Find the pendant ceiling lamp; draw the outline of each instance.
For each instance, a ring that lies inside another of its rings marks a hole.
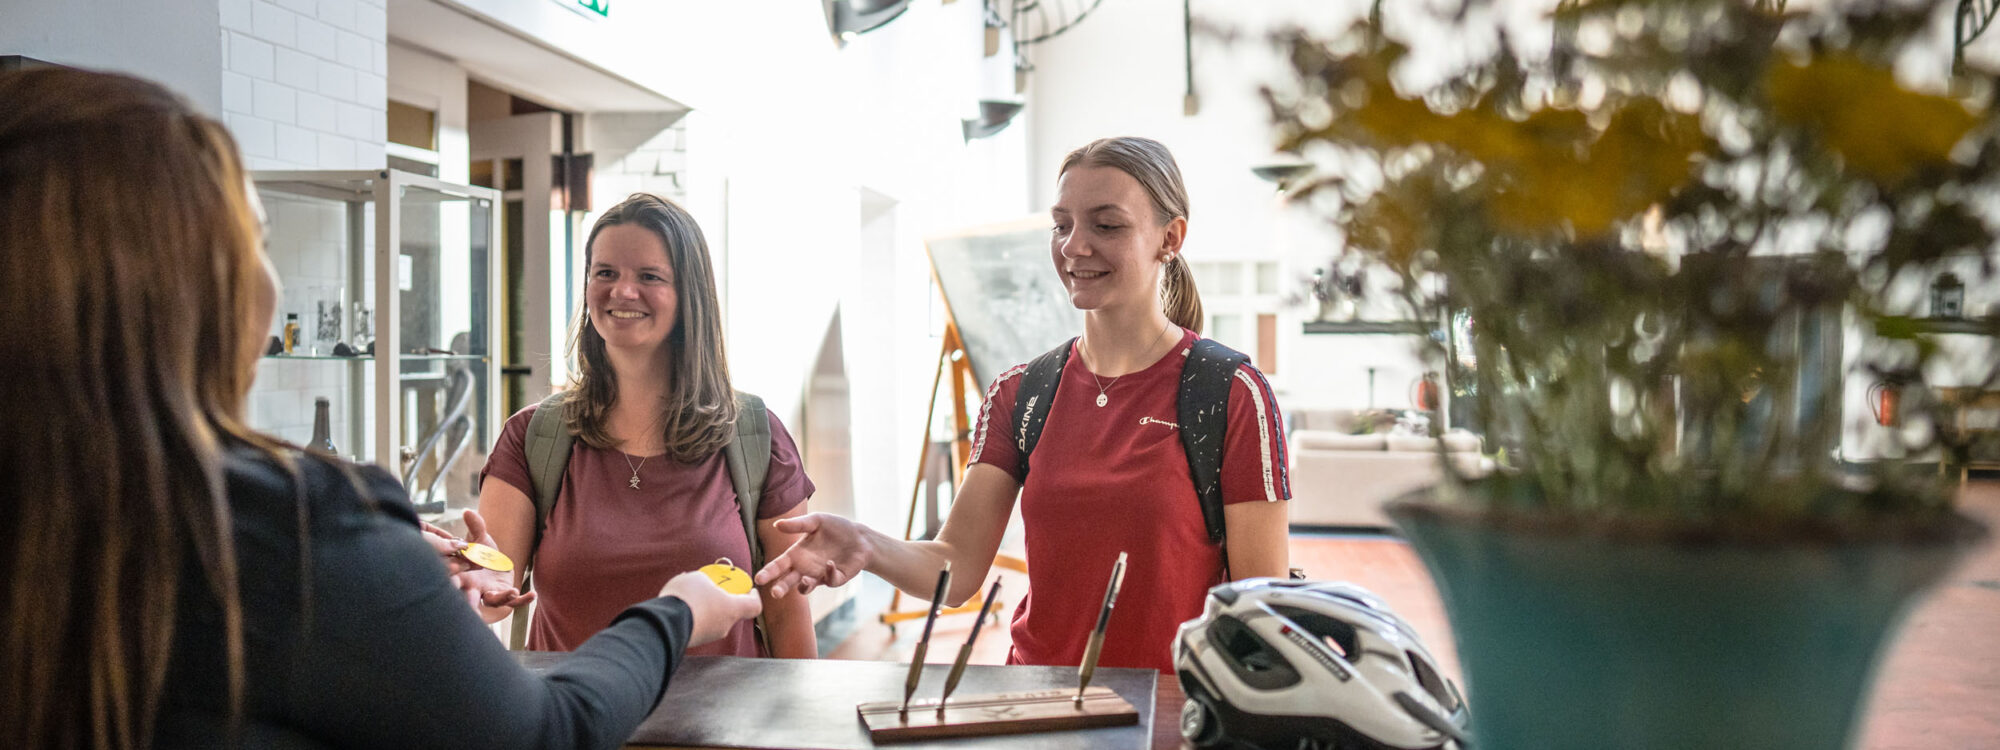
[[[984,99],[979,101],[980,115],[977,119],[962,119],[962,132],[965,141],[992,136],[1006,128],[1011,121],[1023,108],[1023,103],[1016,101]]]
[[[829,26],[836,40],[843,44],[858,35],[878,28],[897,18],[908,8],[909,0],[825,0]]]

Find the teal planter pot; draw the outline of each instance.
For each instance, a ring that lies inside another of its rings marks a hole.
[[[1897,540],[1860,542],[1775,535],[1724,541],[1676,530],[1592,529],[1571,519],[1493,514],[1432,504],[1421,493],[1394,501],[1386,509],[1416,549],[1440,588],[1464,670],[1476,750],[1768,748],[1841,750],[1850,746],[1879,655],[1912,600],[1942,578],[1985,532],[1977,523],[1955,516],[1947,529]]]

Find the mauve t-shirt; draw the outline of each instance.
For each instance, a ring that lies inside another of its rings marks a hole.
[[[642,457],[592,447],[580,440],[574,443],[558,499],[535,555],[534,583],[537,599],[527,642],[529,650],[572,651],[632,604],[654,598],[669,578],[725,558],[747,571],[751,566],[749,547],[722,452],[685,464],[665,455]],[[757,517],[766,519],[781,516],[807,499],[816,489],[804,472],[795,442],[775,415],[769,416],[773,450]],[[532,492],[523,439],[536,406],[531,405],[509,418],[481,477],[501,480],[526,494]],[[689,655],[759,656],[752,623],[744,621],[722,639],[687,651]],[[641,489],[630,487],[635,466]]]

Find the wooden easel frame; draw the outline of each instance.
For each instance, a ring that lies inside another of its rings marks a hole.
[[[936,400],[943,384],[949,379],[954,429],[953,438],[954,479],[962,478],[970,460],[972,447],[970,415],[966,407],[968,393],[984,394],[976,380],[956,324],[948,318],[927,408],[919,461],[910,499],[903,539],[908,542],[914,535],[914,522],[921,499],[930,457],[930,437],[936,410]],[[893,635],[896,623],[928,617],[928,610],[900,610],[902,591],[896,590],[888,607],[877,618],[890,627]],[[939,614],[976,613],[982,608],[984,593],[976,591],[972,598],[959,606],[940,609]],[[1002,553],[996,556],[993,565],[1023,573],[1027,572],[1026,560]],[[997,605],[991,614],[998,620],[1002,609]]]

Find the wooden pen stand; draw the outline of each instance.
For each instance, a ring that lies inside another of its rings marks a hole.
[[[1080,707],[1074,700],[1076,691],[1068,689],[963,696],[949,700],[941,713],[937,701],[912,701],[904,712],[899,701],[860,703],[856,709],[875,743],[1096,728],[1136,724],[1139,718],[1133,706],[1108,687],[1092,687],[1086,690]]]

